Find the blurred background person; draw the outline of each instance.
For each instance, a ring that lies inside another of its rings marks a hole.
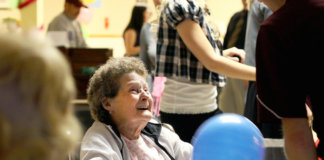
[[[253,0],[248,17],[248,21],[245,40],[245,44],[244,48],[246,53],[246,58],[244,63],[251,66],[255,66],[255,57],[256,41],[259,30],[260,25],[272,14],[272,12],[266,5],[261,2],[257,0]],[[256,82],[254,81],[249,81],[244,112],[244,116],[248,118],[257,125],[260,129],[262,131],[257,121],[257,110],[256,89]],[[264,133],[263,133],[265,137],[269,137]]]
[[[0,37],[0,132],[0,160],[60,160],[67,159],[69,153],[72,153],[74,148],[79,142],[81,134],[81,128],[74,114],[71,101],[75,98],[75,88],[69,65],[61,53],[45,42],[32,34],[22,36],[1,34]]]
[[[251,120],[254,124],[258,127],[265,138],[266,149],[266,153],[265,160],[285,160],[287,159],[284,154],[282,136],[282,129],[281,124],[279,120],[269,123],[260,123],[257,119],[257,111],[256,88],[256,81],[249,81],[244,112],[244,116]],[[255,55],[256,41],[260,25],[273,13],[264,3],[257,1],[259,0],[254,0],[251,5],[248,17],[247,32],[246,30],[245,44],[246,58],[244,63],[251,66],[255,66]],[[273,145],[267,145],[271,143]]]
[[[158,19],[156,19],[152,21],[143,25],[140,35],[140,58],[144,63],[148,71],[147,82],[148,84],[154,101],[153,106],[152,112],[156,118],[160,119],[159,118],[160,103],[164,87],[165,77],[155,77],[155,69],[156,47],[156,40],[157,35]],[[154,5],[158,15],[161,8],[161,0],[153,0]]]
[[[140,32],[143,25],[144,24],[149,21],[150,13],[146,4],[147,3],[138,2],[133,8],[130,21],[129,22],[123,33],[123,36],[126,53],[125,56],[134,56],[138,57],[140,52]]]
[[[219,101],[218,103],[221,110],[226,113],[235,113],[243,115],[245,104],[246,95],[247,87],[247,81],[244,80],[227,77],[225,87],[219,93]],[[241,0],[243,6],[242,10],[235,13],[231,18],[228,25],[224,40],[223,49],[227,49],[233,47],[239,48],[240,49],[244,49],[246,30],[248,15],[248,11],[250,3],[251,5],[251,0]]]
[[[112,58],[108,60],[106,64],[100,67],[91,78],[88,89],[88,100],[92,116],[95,121],[91,127],[87,131],[82,141],[81,150],[81,160],[98,159],[128,160],[133,159],[172,159],[187,160],[191,159],[192,149],[192,145],[181,140],[178,135],[164,125],[152,119],[152,98],[146,80],[147,72],[143,63],[140,59],[133,57],[124,57],[120,58]]]
[[[140,55],[139,53],[140,58],[144,63],[148,71],[148,75],[147,80],[151,93],[152,92],[153,86],[154,77],[155,67],[156,47],[156,35],[154,34],[157,34],[153,28],[151,27],[156,27],[158,19],[157,21],[157,19],[149,23],[144,24],[141,30],[140,35]],[[153,0],[155,8],[158,10],[158,8],[157,7],[161,5],[161,0]]]
[[[272,11],[265,5],[261,2],[254,0],[251,6],[248,21],[245,50],[246,52],[246,59],[245,64],[252,66],[255,66],[255,55],[256,41],[260,25],[272,14]],[[244,116],[248,118],[257,125],[263,134],[265,138],[282,138],[282,134],[281,125],[279,120],[275,123],[262,123],[262,124],[257,121],[257,110],[256,89],[256,85],[255,81],[251,81],[250,80],[246,99],[246,103],[244,112]]]
[[[64,9],[64,11],[53,19],[50,23],[48,27],[48,32],[55,31],[66,31],[69,44],[68,46],[71,47],[78,48],[82,48],[87,47],[87,45],[82,32],[81,26],[77,19],[78,16],[80,12],[81,7],[87,7],[87,6],[83,4],[81,0],[65,0]]]

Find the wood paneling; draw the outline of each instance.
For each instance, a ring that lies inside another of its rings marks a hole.
[[[58,48],[67,58],[70,63],[74,79],[75,79],[77,91],[77,99],[85,99],[87,95],[86,90],[88,86],[89,79],[91,78],[92,74],[88,72],[85,72],[85,70],[96,68],[105,63],[109,58],[113,56],[113,50],[108,48],[70,48],[58,47]]]

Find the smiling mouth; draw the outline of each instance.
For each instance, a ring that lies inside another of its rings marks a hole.
[[[148,108],[137,108],[137,110],[148,110]]]

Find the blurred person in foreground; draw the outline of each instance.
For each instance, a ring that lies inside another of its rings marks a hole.
[[[0,160],[61,160],[66,159],[78,142],[81,136],[81,129],[73,112],[71,101],[75,96],[75,88],[73,78],[68,64],[61,53],[36,35],[33,32],[26,35],[10,35],[0,34]]]
[[[324,132],[323,119],[323,98],[324,81],[323,76],[319,76],[322,71],[322,59],[318,58],[323,52],[321,48],[323,42],[322,37],[324,37],[324,21],[320,20],[324,18],[324,0],[262,0],[274,13],[261,25],[257,40],[256,55],[257,81],[257,96],[260,106],[259,110],[260,118],[259,120],[264,122],[274,120],[273,115],[281,119],[285,144],[285,151],[288,159],[299,160],[314,160],[318,157],[324,158],[323,136]],[[307,112],[305,102],[310,107],[313,113],[313,128],[317,135],[320,142],[316,151],[311,128],[308,121]]]

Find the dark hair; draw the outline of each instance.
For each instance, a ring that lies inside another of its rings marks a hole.
[[[132,11],[131,18],[128,25],[127,26],[124,31],[124,34],[126,30],[131,29],[135,29],[138,34],[139,34],[142,26],[144,22],[144,13],[143,15],[144,11],[148,8],[145,6],[135,6]]]
[[[65,0],[66,3],[69,3],[75,5],[77,7],[86,7],[87,9],[87,6],[83,4],[81,0]]]

